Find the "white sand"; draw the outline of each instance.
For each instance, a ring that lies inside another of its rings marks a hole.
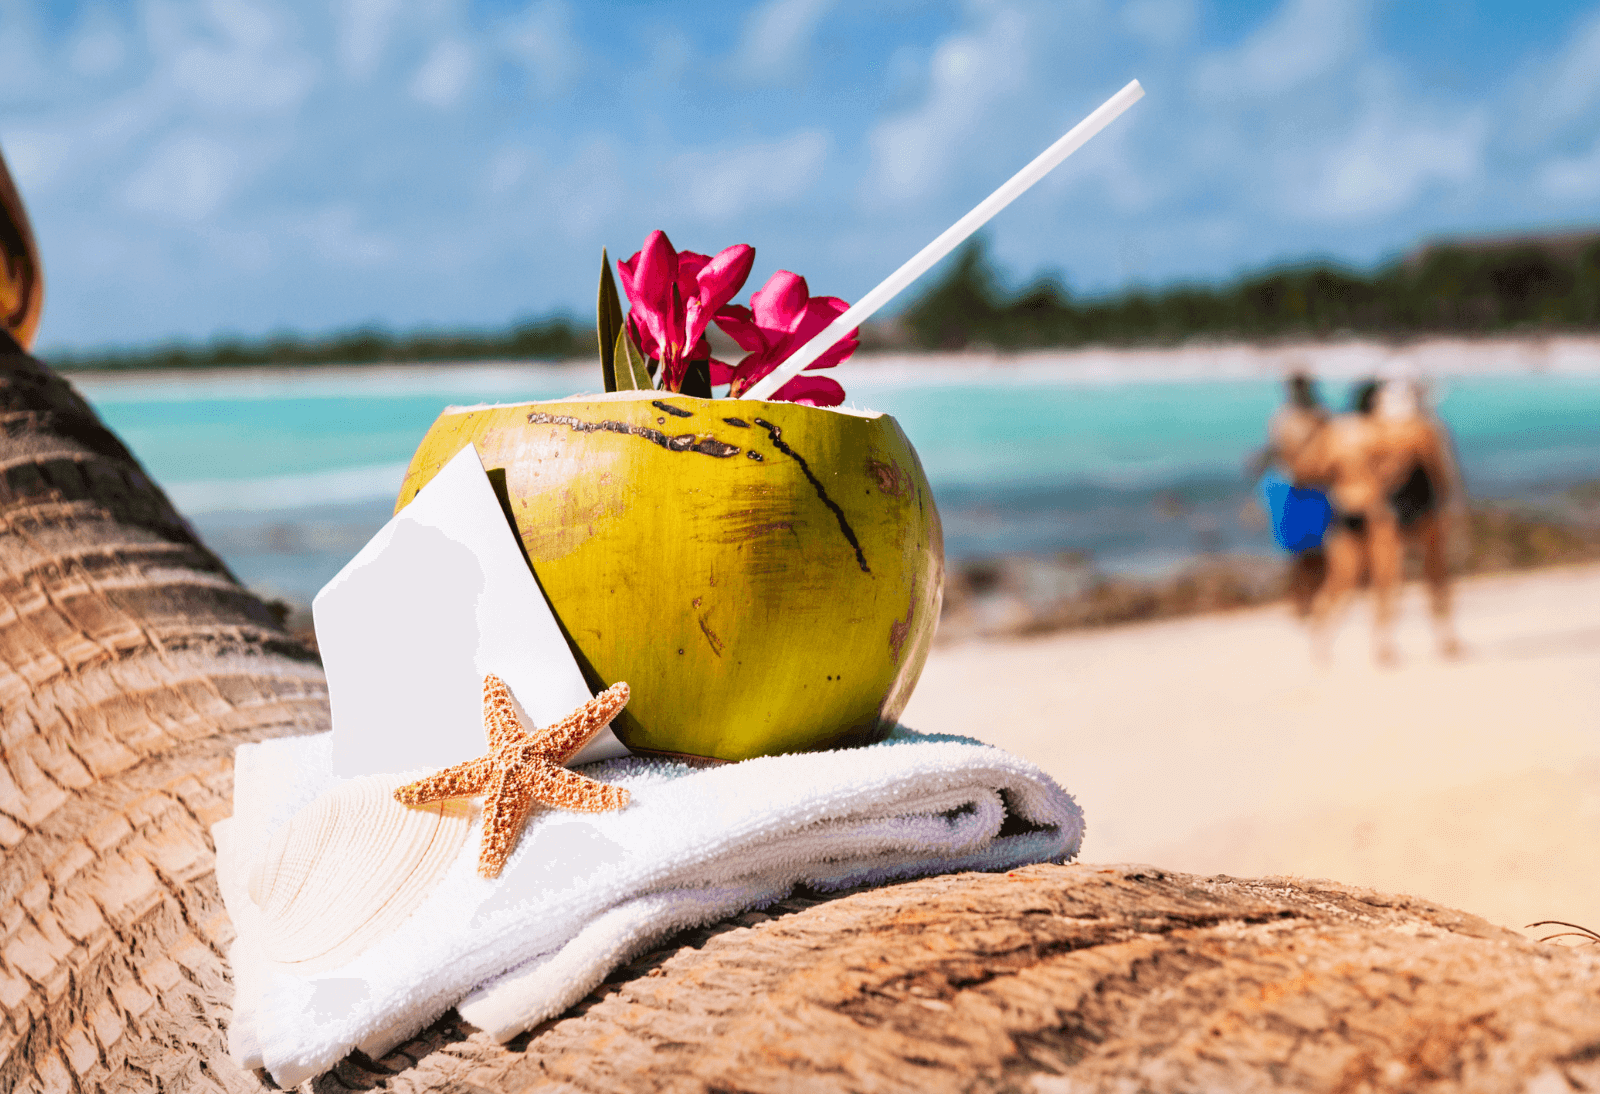
[[[1459,587],[1458,623],[1469,655],[1454,663],[1435,657],[1419,587],[1406,589],[1400,634],[1404,665],[1387,671],[1371,664],[1365,605],[1348,616],[1330,667],[1312,665],[1304,632],[1282,607],[1020,641],[974,643],[935,650],[903,721],[919,729],[971,733],[1037,761],[1078,797],[1088,816],[1084,861],[1143,861],[1189,872],[1323,877],[1423,896],[1519,928],[1541,918],[1600,924],[1600,565],[1472,580]]]
[[[876,385],[1007,382],[1084,383],[1261,379],[1277,379],[1290,369],[1306,369],[1325,379],[1348,380],[1375,374],[1400,376],[1593,375],[1600,372],[1600,338],[1588,335],[1466,337],[1429,337],[1398,346],[1385,341],[1361,338],[1256,343],[1195,341],[1172,347],[1046,349],[1015,352],[861,352],[832,373],[848,390],[857,380]],[[366,389],[388,395],[475,391],[508,393],[515,398],[552,398],[558,393],[592,391],[600,380],[595,360],[558,362],[500,361],[312,366],[295,368],[267,366],[140,371],[65,370],[62,374],[92,399],[139,397],[259,396],[287,389],[302,393],[323,387],[341,393]]]

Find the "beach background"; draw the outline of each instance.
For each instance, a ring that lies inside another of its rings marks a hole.
[[[940,638],[905,720],[917,728],[975,734],[1039,761],[1086,804],[1086,861],[1140,859],[1181,870],[1326,875],[1451,902],[1515,927],[1549,917],[1600,926],[1593,856],[1600,805],[1600,75],[1600,0],[1415,4],[1344,0],[933,0],[846,4],[831,0],[228,0],[36,0],[0,5],[0,144],[33,223],[47,288],[35,352],[67,372],[235,574],[304,632],[312,597],[386,520],[410,453],[443,406],[560,397],[602,386],[591,339],[600,259],[626,260],[658,229],[693,254],[756,248],[740,307],[782,270],[805,276],[809,292],[856,301],[1133,77],[1147,96],[861,328],[864,349],[835,373],[853,404],[893,413],[921,455],[943,517],[949,563]],[[1414,587],[1403,601],[1401,666],[1373,667],[1364,604],[1351,610],[1325,667],[1280,598],[1284,572],[1244,471],[1291,368],[1314,373],[1338,409],[1361,377],[1423,378],[1455,441],[1471,504],[1456,551],[1463,659],[1435,657]]]
[[[1284,370],[1302,367],[1322,378],[1328,403],[1342,409],[1356,380],[1378,374],[1428,377],[1436,407],[1454,434],[1469,491],[1476,500],[1514,502],[1571,517],[1581,515],[1584,485],[1600,476],[1600,339],[1568,338],[1533,340],[1436,340],[1398,350],[1372,342],[1059,352],[868,357],[837,371],[853,405],[893,413],[918,451],[944,518],[946,556],[956,564],[1015,556],[1066,560],[1108,574],[1161,576],[1205,555],[1273,558],[1270,536],[1255,511],[1243,464],[1264,441],[1265,421],[1280,401]],[[246,585],[300,610],[390,515],[412,449],[444,406],[557,398],[600,388],[598,366],[585,364],[504,363],[69,375]]]
[[[1089,816],[1086,861],[1140,861],[1202,873],[1319,875],[1440,900],[1517,928],[1544,918],[1600,924],[1600,878],[1587,868],[1600,827],[1600,565],[1571,565],[1469,579],[1460,588],[1458,616],[1468,654],[1453,662],[1434,656],[1418,589],[1403,598],[1399,669],[1371,665],[1364,605],[1349,613],[1331,666],[1313,665],[1304,631],[1274,597],[1281,568],[1244,472],[1291,367],[1313,371],[1336,408],[1361,376],[1422,377],[1454,437],[1473,505],[1579,545],[1600,543],[1600,338],[1529,339],[1349,342],[867,358],[839,371],[854,404],[893,413],[919,450],[944,520],[953,610],[904,721],[916,728],[976,735],[1036,760],[1079,796]],[[598,386],[594,364],[476,364],[71,376],[239,578],[304,624],[310,599],[387,519],[410,452],[444,405],[557,398]],[[1074,628],[1062,608],[1126,583],[1157,589],[1218,560],[1236,574],[1259,575],[1259,607],[1114,628]]]

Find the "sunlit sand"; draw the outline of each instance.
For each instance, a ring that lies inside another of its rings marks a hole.
[[[1347,616],[1330,666],[1313,666],[1304,632],[1281,607],[1028,640],[969,643],[935,650],[903,721],[919,729],[973,734],[1039,762],[1078,797],[1088,816],[1085,862],[1137,861],[1198,873],[1324,877],[1434,899],[1517,929],[1538,919],[1564,919],[1600,928],[1600,872],[1592,868],[1600,838],[1600,565],[1474,579],[1459,586],[1458,622],[1469,653],[1459,662],[1440,661],[1434,654],[1419,587],[1408,585],[1402,602],[1399,669],[1373,666],[1364,606]]]

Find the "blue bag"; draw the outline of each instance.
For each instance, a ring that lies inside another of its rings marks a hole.
[[[1333,509],[1325,494],[1318,490],[1298,487],[1270,471],[1259,481],[1258,490],[1264,507],[1268,512],[1272,533],[1277,546],[1288,551],[1298,553],[1319,547],[1333,516]]]

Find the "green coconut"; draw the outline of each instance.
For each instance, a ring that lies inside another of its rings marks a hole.
[[[461,448],[473,443],[506,507],[533,570],[593,689],[626,680],[633,698],[612,728],[630,749],[728,760],[869,742],[884,736],[904,709],[924,665],[940,612],[944,573],[941,523],[919,458],[897,423],[888,415],[752,400],[709,400],[673,394],[628,391],[548,402],[447,409],[434,423],[411,461],[396,507],[403,507]]]

